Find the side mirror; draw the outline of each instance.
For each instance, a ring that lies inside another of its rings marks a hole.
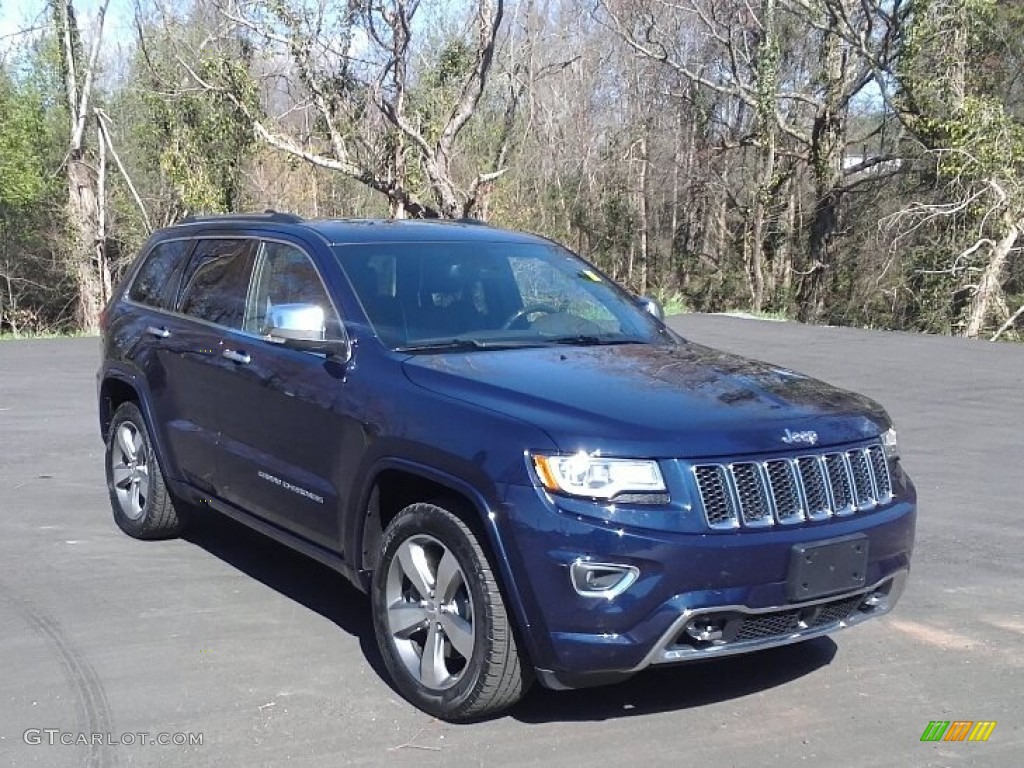
[[[267,317],[265,334],[271,342],[296,350],[320,353],[347,361],[350,354],[350,347],[347,339],[326,339],[325,313],[322,307],[314,304],[293,303],[275,305],[270,308]]]
[[[663,322],[665,316],[663,307],[659,301],[652,297],[646,296],[638,299],[637,304],[644,310],[659,320]]]

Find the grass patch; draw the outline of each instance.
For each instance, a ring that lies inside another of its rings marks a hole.
[[[691,310],[686,301],[685,297],[682,293],[675,291],[670,291],[654,295],[662,305],[666,316],[689,313]]]
[[[10,341],[48,339],[71,338],[98,338],[98,334],[81,331],[42,331],[38,332],[19,332],[17,333],[5,332],[0,333],[0,342]]]
[[[717,313],[723,315],[774,321],[786,321],[790,320],[789,316],[783,311],[778,310],[754,312],[746,309],[732,309]]]

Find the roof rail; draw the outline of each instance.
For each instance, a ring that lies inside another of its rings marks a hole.
[[[254,221],[288,223],[294,224],[303,222],[302,218],[294,214],[285,212],[279,212],[272,209],[267,209],[261,213],[244,213],[210,214],[198,215],[190,214],[178,223],[189,223],[227,221]]]

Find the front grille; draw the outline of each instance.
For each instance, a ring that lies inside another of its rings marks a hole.
[[[716,529],[730,529],[740,527],[759,527],[825,519],[871,509],[892,500],[892,489],[887,463],[880,443],[869,447],[789,458],[775,458],[764,461],[695,465],[693,470],[708,525]]]

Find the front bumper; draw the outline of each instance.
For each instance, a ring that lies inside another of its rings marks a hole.
[[[541,682],[551,688],[565,688],[599,684],[625,677],[651,665],[698,660],[754,651],[824,635],[887,613],[897,602],[906,584],[913,545],[916,509],[912,485],[907,482],[899,501],[871,513],[784,529],[698,534],[640,530],[573,515],[558,507],[558,501],[525,486],[507,487],[506,553],[518,575],[517,584],[527,621],[527,641]],[[866,535],[870,554],[863,588],[804,602],[789,602],[786,586],[792,546],[853,534]],[[641,574],[628,590],[608,600],[582,596],[574,590],[568,575],[571,564],[579,558],[635,566]]]

